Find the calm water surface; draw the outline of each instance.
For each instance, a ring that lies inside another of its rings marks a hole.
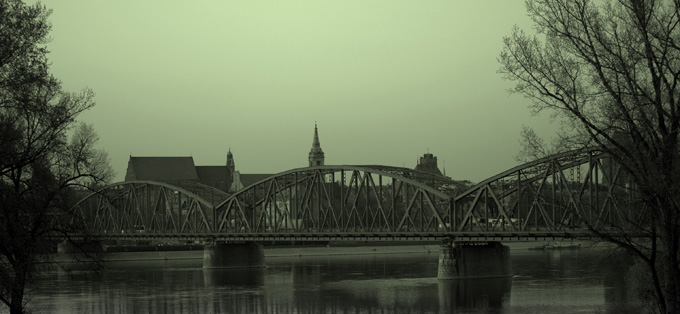
[[[39,289],[31,293],[30,310],[34,313],[315,313],[618,313],[626,304],[627,294],[622,274],[614,270],[615,260],[608,258],[604,253],[585,250],[544,252],[544,251],[515,250],[511,252],[515,277],[510,278],[477,280],[437,281],[438,254],[395,254],[281,258],[268,257],[266,269],[202,270],[198,262],[150,262],[118,263],[99,273],[75,271],[70,274],[58,270],[45,275],[38,283]]]

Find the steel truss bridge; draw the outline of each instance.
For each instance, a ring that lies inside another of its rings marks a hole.
[[[635,189],[619,166],[601,152],[584,150],[555,155],[512,168],[473,185],[410,169],[384,166],[322,166],[294,169],[280,173],[251,185],[232,195],[194,182],[129,181],[112,184],[80,200],[74,207],[88,234],[101,239],[164,239],[236,241],[303,240],[428,240],[451,238],[459,240],[515,240],[537,238],[575,238],[592,236],[591,229],[614,236],[645,234],[644,230],[635,229],[637,222],[644,220],[643,205],[636,196]]]

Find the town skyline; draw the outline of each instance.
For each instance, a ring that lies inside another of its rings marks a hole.
[[[452,179],[477,182],[516,165],[522,125],[533,127],[540,136],[551,137],[556,129],[547,115],[533,117],[528,107],[530,101],[506,91],[513,86],[496,73],[503,36],[509,35],[514,24],[528,31],[532,30],[522,2],[502,3],[483,1],[472,3],[429,2],[425,5],[406,1],[365,3],[360,1],[336,2],[297,1],[267,5],[247,2],[207,2],[198,6],[174,1],[161,6],[150,3],[86,3],[52,2],[44,4],[53,10],[51,40],[47,45],[53,74],[61,80],[66,91],[75,92],[87,87],[93,89],[97,106],[81,115],[81,121],[93,124],[116,172],[114,182],[123,180],[129,156],[190,156],[200,165],[224,165],[229,148],[235,156],[236,168],[249,173],[275,173],[306,166],[316,120],[327,165],[375,164],[413,168],[424,153],[433,153]]]

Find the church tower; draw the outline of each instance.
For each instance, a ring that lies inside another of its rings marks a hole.
[[[432,154],[428,152],[421,157],[420,158],[415,168],[417,170],[427,172],[441,176],[444,176],[438,168],[437,161],[437,157]]]
[[[316,123],[315,124],[314,135],[312,147],[309,153],[309,167],[318,166],[323,166],[325,157],[324,158],[324,153],[321,148],[318,136],[318,131]]]
[[[232,152],[231,153],[230,148],[227,154],[227,158],[226,165],[232,175],[234,175],[233,174],[235,170],[235,165]]]

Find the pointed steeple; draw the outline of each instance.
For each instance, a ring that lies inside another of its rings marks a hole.
[[[315,166],[320,166],[324,165],[324,160],[325,158],[324,153],[320,146],[320,143],[318,135],[318,129],[316,123],[315,124],[314,135],[313,140],[312,147],[309,153],[309,157],[308,158],[310,167]]]
[[[233,157],[233,155],[230,149],[229,148],[227,155],[227,159],[226,166],[230,169],[231,173],[233,173],[235,169],[235,165]]]
[[[313,145],[312,143],[313,148],[317,148],[316,147],[320,148],[320,142],[318,136],[318,128],[316,122],[315,125],[313,141]]]

